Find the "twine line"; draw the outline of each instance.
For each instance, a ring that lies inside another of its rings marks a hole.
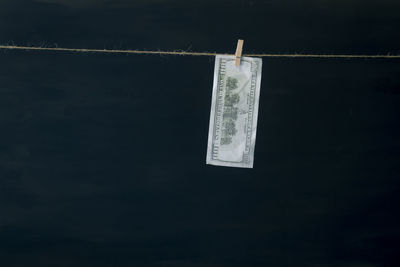
[[[142,54],[169,55],[192,56],[205,56],[228,55],[233,55],[231,54],[211,52],[200,52],[178,51],[171,51],[131,50],[97,49],[66,48],[58,47],[42,47],[26,46],[4,45],[0,45],[0,49],[13,50],[24,50],[31,51],[35,50],[44,51],[58,51],[67,52],[90,53],[102,53],[125,54]],[[288,54],[285,53],[281,54],[244,54],[241,56],[248,57],[259,57],[282,58],[341,58],[350,59],[354,58],[363,59],[399,59],[400,55],[383,54],[381,55],[343,54],[314,54],[292,53]]]

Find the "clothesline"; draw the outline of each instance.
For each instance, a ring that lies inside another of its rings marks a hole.
[[[209,52],[174,51],[141,50],[99,49],[68,48],[56,47],[44,47],[26,46],[4,45],[0,45],[0,49],[11,50],[41,51],[75,52],[82,53],[102,53],[125,54],[143,54],[166,55],[194,56],[207,56],[226,55],[232,55],[232,54]],[[363,54],[319,54],[287,53],[277,54],[267,53],[262,54],[244,54],[241,56],[248,57],[259,57],[282,58],[333,58],[356,59],[400,59],[400,55],[382,54],[381,55],[377,54],[373,55]]]

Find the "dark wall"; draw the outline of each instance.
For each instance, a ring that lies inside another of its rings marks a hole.
[[[400,251],[399,185],[400,173],[400,59],[264,59],[256,150],[254,169],[225,168],[205,165],[214,57],[198,57],[89,54],[0,50],[0,266],[290,266],[361,267],[398,266]],[[238,37],[245,39],[244,53],[307,53],[400,54],[400,3],[394,0],[220,1],[147,0],[139,1],[50,0],[34,1],[0,0],[0,43],[9,44],[86,48],[214,51],[233,54]]]

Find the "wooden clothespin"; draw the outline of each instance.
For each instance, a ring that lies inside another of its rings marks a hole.
[[[235,66],[240,66],[242,54],[244,40],[239,39],[237,45],[235,56]]]

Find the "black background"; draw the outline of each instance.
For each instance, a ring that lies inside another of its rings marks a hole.
[[[0,58],[0,266],[295,266],[358,267],[399,266],[400,242],[399,194],[400,154],[400,59],[280,59],[264,58],[254,169],[217,167],[205,165],[214,57],[85,54],[56,52],[9,51],[1,50]],[[244,53],[305,53],[400,54],[400,3],[395,0],[220,1],[148,0],[136,1],[54,0],[30,1],[0,0],[0,43],[7,44],[77,48],[215,51],[221,53],[233,53],[238,37],[245,40]]]

